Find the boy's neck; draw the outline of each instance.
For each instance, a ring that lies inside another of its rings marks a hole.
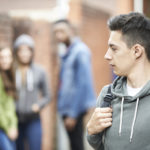
[[[150,65],[149,63],[142,66],[141,64],[140,66],[133,70],[135,71],[133,72],[129,75],[127,77],[127,84],[132,87],[134,88],[138,88],[144,86],[150,79]]]

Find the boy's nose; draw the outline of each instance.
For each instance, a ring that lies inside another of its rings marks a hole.
[[[110,53],[110,52],[109,48],[105,54],[104,58],[107,60],[110,60],[112,57]]]

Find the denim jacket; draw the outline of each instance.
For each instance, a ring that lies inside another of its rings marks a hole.
[[[60,81],[60,85],[58,99],[58,110],[61,116],[68,116],[73,118],[77,118],[80,114],[85,112],[90,108],[95,106],[96,100],[95,93],[93,85],[92,73],[91,68],[91,56],[88,47],[82,42],[78,39],[76,39],[69,47],[67,51],[67,54],[61,58],[61,64]]]

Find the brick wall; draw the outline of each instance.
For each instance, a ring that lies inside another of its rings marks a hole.
[[[92,60],[93,72],[96,90],[97,94],[98,94],[101,89],[104,85],[109,83],[111,80],[111,74],[110,69],[107,62],[104,60],[104,56],[107,49],[108,38],[109,32],[108,34],[107,24],[107,20],[109,17],[109,15],[102,12],[98,10],[92,8],[85,4],[82,4],[82,13],[81,30],[81,35],[86,44],[90,47],[92,54]]]
[[[6,14],[0,14],[0,45],[3,44],[1,45],[5,44],[9,46],[13,45],[12,44],[12,39],[13,33],[12,29],[11,18]]]

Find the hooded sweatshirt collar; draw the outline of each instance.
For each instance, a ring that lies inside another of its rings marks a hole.
[[[138,97],[140,99],[148,95],[150,95],[150,81],[147,82],[143,87],[136,95],[132,97],[133,96],[128,96],[127,91],[126,85],[127,83],[127,78],[125,77],[117,77],[114,81],[112,85],[111,90],[112,94],[117,97],[122,97],[120,98],[124,97],[125,100],[129,102],[135,101]]]

